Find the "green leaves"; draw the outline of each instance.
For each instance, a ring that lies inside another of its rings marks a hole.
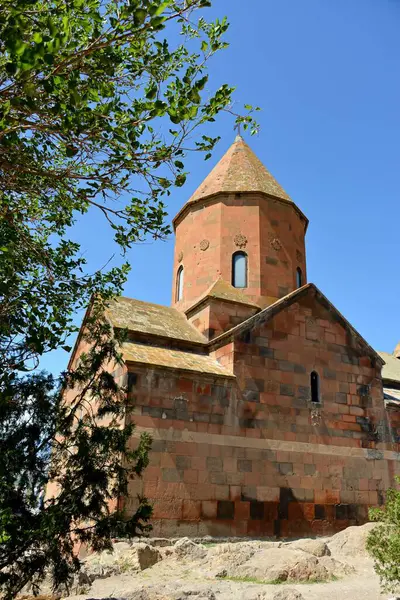
[[[367,549],[374,559],[375,570],[380,578],[382,589],[386,591],[396,592],[400,584],[400,564],[399,560],[400,552],[400,491],[397,489],[389,489],[386,494],[386,502],[384,508],[371,508],[369,515],[371,520],[378,523],[371,531],[368,536],[366,546]],[[400,485],[400,477],[396,476],[396,483]]]
[[[143,24],[144,23],[147,16],[147,14],[146,10],[142,9],[137,9],[134,13],[134,22],[135,26],[139,26]]]
[[[231,112],[233,88],[223,82],[211,90],[207,72],[207,59],[227,46],[224,37],[228,27],[227,19],[206,22],[201,11],[211,3],[207,0],[129,0],[117,3],[111,0],[16,0],[0,3],[0,36],[3,51],[0,73],[0,472],[0,586],[8,600],[29,580],[39,582],[49,567],[56,586],[67,581],[80,566],[72,551],[76,538],[98,549],[109,547],[112,535],[135,535],[145,531],[151,510],[144,500],[131,518],[109,511],[110,501],[127,493],[127,479],[146,467],[150,441],[144,438],[135,453],[128,448],[132,427],[123,383],[106,369],[111,365],[122,366],[118,349],[123,337],[112,331],[102,315],[107,302],[120,293],[129,273],[129,263],[92,273],[84,258],[86,250],[74,241],[72,225],[90,209],[100,211],[121,254],[125,256],[132,244],[150,238],[165,238],[171,233],[164,199],[187,181],[186,160],[189,151],[201,152],[208,159],[220,137],[209,135],[210,126],[224,110],[253,132],[257,127],[249,104],[244,115]],[[90,303],[92,311],[85,321],[87,348],[76,365],[57,379],[36,372],[44,355],[55,350],[70,351],[78,330],[76,318]],[[54,498],[43,498],[50,479],[57,479],[59,494]],[[87,521],[96,523],[90,530],[76,526]],[[109,419],[110,426],[101,426],[96,417]]]

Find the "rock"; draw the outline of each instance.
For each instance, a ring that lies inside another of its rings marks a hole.
[[[228,574],[226,569],[223,569],[214,575],[216,576],[214,577],[219,578],[226,578]]]
[[[355,572],[355,569],[350,565],[337,560],[329,556],[326,556],[319,558],[319,563],[326,568],[330,578],[334,577],[341,578],[346,575],[349,575]]]
[[[293,545],[287,545],[280,547],[270,547],[265,549],[256,543],[245,543],[241,544],[231,544],[224,548],[216,548],[208,552],[207,561],[202,565],[209,569],[208,574],[217,578],[249,578],[267,583],[292,581],[296,582],[319,581],[329,581],[333,576],[340,577],[350,572],[354,572],[352,568],[337,561],[326,555],[318,557]],[[323,545],[318,547],[310,544],[309,549],[320,553],[328,551]]]
[[[186,590],[178,592],[176,596],[174,596],[174,600],[216,600],[216,597],[214,593],[211,589],[205,589],[201,590]]]
[[[144,570],[152,566],[157,563],[161,559],[161,555],[159,551],[154,547],[144,543],[136,544],[137,561],[141,570]]]
[[[328,556],[331,554],[330,550],[325,542],[319,540],[309,539],[299,540],[290,544],[290,547],[309,553],[317,557]]]
[[[288,580],[302,582],[311,580],[324,581],[329,580],[329,574],[325,566],[321,564],[315,556],[310,555],[297,561],[290,565],[288,565]]]
[[[337,555],[339,558],[348,556],[351,557],[365,557],[369,556],[365,547],[367,537],[371,530],[376,527],[376,523],[367,523],[361,526],[352,526],[336,534],[327,542],[332,555]]]
[[[129,571],[142,571],[152,566],[162,559],[160,552],[155,548],[146,543],[140,542],[132,545],[121,543],[114,544],[115,551],[111,552],[107,551],[90,555],[83,562],[83,566],[82,572],[92,582],[97,579],[102,579]]]
[[[174,546],[174,551],[177,556],[184,558],[199,559],[204,558],[207,554],[207,549],[204,547],[191,541],[189,538],[185,537],[177,541]]]
[[[274,595],[272,600],[304,600],[304,599],[300,592],[292,588],[282,588],[284,589],[280,590],[276,593]]]
[[[151,600],[151,597],[146,589],[142,588],[142,589],[137,590],[128,596],[126,600]]]

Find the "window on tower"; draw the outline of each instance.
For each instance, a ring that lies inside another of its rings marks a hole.
[[[296,271],[296,282],[297,288],[298,288],[302,287],[303,283],[302,271],[299,266]]]
[[[180,266],[177,273],[176,286],[176,302],[180,301],[183,297],[183,291],[184,275],[183,266]]]
[[[313,371],[310,376],[311,392],[311,399],[313,403],[320,403],[320,393],[319,376],[317,372]]]
[[[237,288],[247,288],[247,255],[244,251],[240,251],[233,254],[232,259],[232,285]]]

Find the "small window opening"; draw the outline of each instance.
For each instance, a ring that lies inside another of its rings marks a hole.
[[[320,403],[319,377],[317,372],[313,371],[311,374],[310,378],[311,388],[311,399],[313,403]]]
[[[179,302],[183,297],[183,289],[184,277],[183,266],[180,266],[177,273],[176,288],[176,301]]]
[[[298,288],[302,287],[303,283],[302,271],[299,266],[296,271],[296,282],[297,288]]]
[[[233,254],[232,259],[232,285],[237,288],[247,288],[247,253],[240,251]]]

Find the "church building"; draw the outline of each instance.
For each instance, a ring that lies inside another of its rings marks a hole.
[[[174,219],[175,241],[171,307],[121,297],[110,305],[107,315],[114,328],[127,328],[130,337],[121,350],[126,366],[117,374],[127,382],[129,397],[134,406],[135,437],[146,431],[154,438],[149,463],[142,479],[133,481],[124,504],[128,513],[135,509],[137,494],[144,494],[154,505],[152,536],[293,536],[327,534],[367,520],[368,507],[380,505],[400,468],[400,346],[392,355],[375,351],[307,277],[305,237],[309,220],[238,135],[230,148]],[[79,339],[70,363],[79,359]]]

